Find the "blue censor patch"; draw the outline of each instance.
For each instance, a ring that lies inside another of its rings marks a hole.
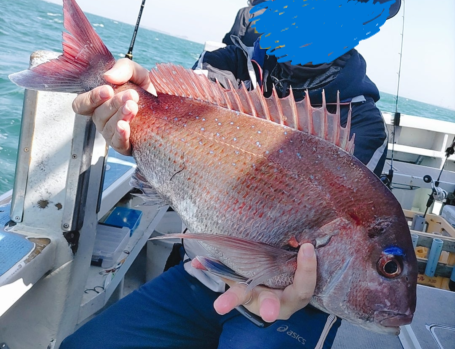
[[[358,45],[360,41],[368,38],[379,32],[389,15],[389,8],[395,1],[389,1],[382,3],[372,0],[365,2],[354,0],[277,0],[263,2],[255,7],[249,12],[253,13],[263,8],[268,8],[261,14],[252,19],[257,22],[252,26],[261,34],[259,47],[268,49],[267,54],[275,55],[279,62],[292,61],[292,64],[304,64],[309,63],[316,64],[329,63]]]
[[[394,246],[390,247],[389,247],[384,250],[383,253],[387,255],[400,256],[404,256],[404,253],[402,249],[398,247]]]

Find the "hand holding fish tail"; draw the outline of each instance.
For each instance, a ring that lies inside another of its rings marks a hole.
[[[268,322],[272,322],[278,319],[287,319],[292,316],[295,312],[303,308],[308,304],[312,297],[316,286],[317,264],[314,248],[311,244],[303,244],[299,251],[297,259],[297,268],[294,278],[294,283],[282,290],[269,288],[262,286],[257,286],[250,292],[246,292],[246,285],[225,279],[230,288],[215,301],[214,306],[216,311],[222,315],[227,313],[240,305],[244,305],[248,310],[257,315],[261,316],[264,321]]]
[[[111,86],[107,85],[102,85],[86,93],[77,96],[73,103],[73,108],[75,112],[84,115],[88,115],[92,117],[97,129],[103,136],[106,139],[107,143],[120,153],[126,155],[131,155],[131,147],[129,139],[130,133],[129,122],[137,115],[139,96],[137,92],[130,89],[122,91],[116,94]],[[151,93],[156,95],[155,89],[149,78],[149,74],[148,70],[136,63],[128,59],[121,59],[108,71],[104,75],[105,80],[115,85],[121,85],[130,81],[141,87]]]

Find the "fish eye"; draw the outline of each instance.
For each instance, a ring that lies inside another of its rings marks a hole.
[[[398,273],[397,272],[399,268],[397,262],[393,260],[389,261],[384,265],[384,272],[388,274],[388,275],[392,275],[396,273]]]
[[[377,264],[378,273],[387,278],[394,278],[400,275],[402,271],[402,265],[400,256],[396,256],[389,254],[383,253]]]

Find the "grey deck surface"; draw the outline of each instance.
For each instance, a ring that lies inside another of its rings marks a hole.
[[[441,349],[436,340],[436,337],[441,344],[443,349],[455,349],[455,292],[452,292],[418,285],[417,290],[417,307],[413,321],[411,326],[422,349]],[[347,321],[343,321],[334,342],[333,349],[402,349],[401,343],[398,337],[373,333],[357,326],[351,325]],[[432,326],[434,335],[430,330]]]
[[[402,349],[402,346],[398,336],[386,335],[375,333],[362,328],[358,326],[353,325],[346,321],[342,321],[342,324],[339,329],[334,342],[332,349]]]
[[[412,324],[412,328],[422,348],[423,349],[439,349],[440,347],[437,343],[435,338],[436,336],[444,349],[455,349],[455,292],[448,291],[422,286],[418,286],[417,293],[417,310]],[[435,337],[428,327],[433,326]],[[453,330],[450,330],[442,327],[448,327]]]

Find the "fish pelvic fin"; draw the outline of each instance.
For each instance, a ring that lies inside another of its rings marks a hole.
[[[198,258],[202,265],[209,271],[212,269],[216,275],[237,281],[242,278],[246,280],[248,291],[261,284],[265,284],[269,280],[284,274],[292,276],[295,272],[297,264],[296,260],[298,252],[285,250],[280,248],[259,242],[252,241],[230,236],[200,233],[196,234],[192,233],[185,234],[168,234],[161,236],[152,238],[151,240],[180,238],[178,239],[192,239],[200,241],[218,250],[222,251],[224,261],[232,261],[232,265],[228,265],[225,269],[226,264],[216,261],[224,267],[217,264],[210,263]],[[232,269],[232,273],[227,271]]]
[[[274,89],[271,97],[265,98],[259,90],[247,91],[243,84],[237,89],[230,83],[229,89],[225,89],[217,82],[210,81],[204,74],[197,74],[192,70],[168,63],[166,64],[157,64],[156,69],[152,69],[150,73],[150,80],[156,88],[158,93],[161,93],[200,100],[231,110],[267,120],[305,132],[325,140],[352,154],[354,150],[354,136],[350,140],[351,110],[349,110],[347,126],[341,127],[340,123],[340,102],[338,93],[335,113],[330,113],[327,109],[324,90],[322,94],[323,102],[322,107],[316,108],[312,106],[308,92],[303,100],[295,102],[292,89],[287,97],[280,99]]]
[[[225,265],[221,262],[215,259],[209,257],[203,256],[196,256],[195,258],[198,263],[204,268],[203,270],[207,271],[217,276],[238,282],[246,282],[248,279],[238,274],[230,268]]]
[[[75,0],[63,0],[64,26],[68,33],[63,32],[63,54],[57,58],[44,63],[30,69],[9,75],[9,79],[17,85],[28,89],[54,92],[83,93],[106,83],[102,75],[113,66],[115,62],[114,58],[90,24],[87,18],[77,4]]]

